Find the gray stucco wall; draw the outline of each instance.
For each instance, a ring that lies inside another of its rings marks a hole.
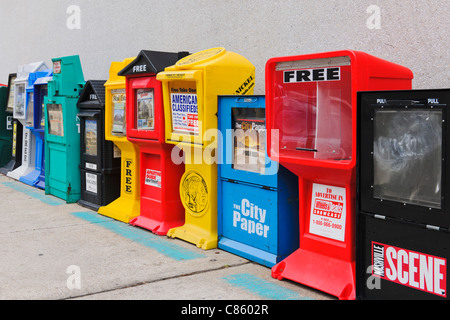
[[[256,66],[256,81],[255,94],[264,94],[264,70],[266,61],[272,57],[349,49],[363,51],[410,68],[415,76],[412,88],[417,89],[449,87],[450,70],[449,37],[450,1],[446,0],[214,0],[55,0],[0,0],[0,83],[5,83],[9,73],[16,71],[18,65],[44,60],[50,65],[51,58],[77,54],[81,57],[85,79],[107,79],[111,61],[121,61],[125,58],[137,55],[141,49],[167,51],[186,51],[195,52],[213,47],[220,46],[243,55]],[[68,11],[73,4],[78,11]]]

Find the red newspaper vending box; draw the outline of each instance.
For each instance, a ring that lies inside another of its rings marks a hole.
[[[338,297],[340,299],[355,299],[355,267],[356,167],[356,157],[357,91],[401,89],[411,89],[413,74],[409,69],[362,52],[344,50],[342,51],[273,58],[266,63],[266,107],[268,150],[269,157],[295,173],[299,179],[299,213],[300,233],[299,248],[292,254],[272,268],[272,277],[280,279],[286,278]]]
[[[127,105],[126,109],[127,133],[127,140],[139,146],[140,178],[140,215],[132,220],[130,224],[144,228],[160,235],[166,235],[168,230],[184,224],[184,208],[181,202],[178,190],[181,177],[184,172],[184,165],[174,163],[171,158],[172,149],[178,147],[165,143],[165,129],[164,112],[161,82],[156,79],[156,75],[167,67],[173,65],[180,59],[189,54],[186,52],[176,53],[142,50],[136,58],[117,74],[126,77],[126,83]]]

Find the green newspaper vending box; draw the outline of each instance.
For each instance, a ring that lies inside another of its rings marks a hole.
[[[12,125],[12,112],[9,112],[7,104],[8,90],[9,92],[8,86],[0,84],[0,167],[2,167],[8,163],[11,157],[12,145],[12,132],[13,134]]]
[[[69,203],[74,203],[80,199],[81,190],[80,189],[80,128],[78,114],[77,102],[85,83],[79,55],[52,59],[53,63],[53,79],[48,82],[48,95],[45,99],[45,111],[46,115],[45,136],[45,170],[46,174],[45,185],[45,193],[53,195],[62,199]]]
[[[8,84],[7,103],[5,111],[6,119],[6,130],[11,129],[12,133],[12,138],[11,149],[9,153],[7,148],[6,150],[2,148],[1,152],[2,156],[2,162],[4,161],[3,157],[6,157],[6,163],[0,167],[0,174],[7,175],[11,171],[21,166],[22,154],[22,134],[23,132],[21,123],[16,119],[13,118],[15,95],[15,90],[14,82],[17,77],[17,73],[12,73],[14,74],[9,74],[8,80]]]

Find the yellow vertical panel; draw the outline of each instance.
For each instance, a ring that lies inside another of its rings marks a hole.
[[[108,80],[105,84],[105,138],[115,144],[116,149],[115,153],[120,153],[121,159],[121,189],[119,198],[107,205],[99,208],[98,213],[126,223],[128,223],[140,214],[139,154],[139,150],[137,146],[127,140],[126,134],[126,130],[121,134],[113,134],[114,120],[114,104],[113,99],[119,95],[118,92],[123,92],[124,97],[126,97],[125,91],[126,85],[125,77],[119,76],[116,74],[136,58],[128,58],[121,62],[112,62],[110,69],[110,76]],[[122,114],[126,114],[125,106]],[[125,126],[127,119],[123,119]]]

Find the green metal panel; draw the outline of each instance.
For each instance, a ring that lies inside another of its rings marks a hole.
[[[6,111],[8,87],[4,86],[0,86],[0,167],[4,166],[8,163],[11,158],[12,146],[12,132],[13,134],[12,125],[12,113]]]

